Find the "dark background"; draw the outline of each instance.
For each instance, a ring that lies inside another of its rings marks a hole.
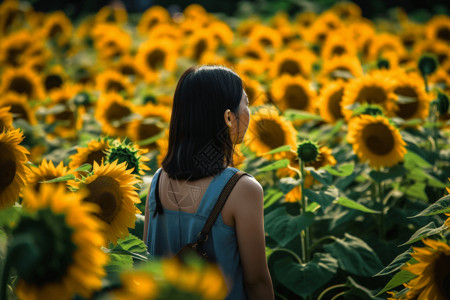
[[[385,17],[390,9],[396,7],[401,7],[407,12],[410,17],[415,18],[419,21],[425,21],[433,15],[438,14],[450,14],[450,0],[392,0],[388,1],[364,0],[354,0],[353,2],[357,4],[361,7],[363,16],[372,19],[378,17]],[[229,15],[235,14],[240,5],[238,0],[200,0],[196,1],[174,0],[126,0],[121,1],[129,13],[138,12],[142,12],[153,5],[160,5],[170,9],[171,11],[182,10],[191,3],[197,3],[202,5],[208,12],[215,13],[220,12]],[[76,18],[86,14],[97,12],[100,8],[112,2],[105,0],[96,1],[88,0],[35,0],[33,1],[28,1],[36,10],[45,12],[57,10],[64,10],[69,17]],[[257,13],[261,15],[271,15],[282,8],[287,11],[292,15],[302,11],[302,7],[307,6],[312,3],[324,10],[332,6],[337,0],[318,0],[314,1],[296,0],[248,0],[254,7]]]

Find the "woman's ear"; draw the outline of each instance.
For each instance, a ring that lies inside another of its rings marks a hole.
[[[225,122],[229,128],[230,126],[231,128],[232,123],[231,122],[231,113],[230,109],[227,109],[224,114],[224,118]]]

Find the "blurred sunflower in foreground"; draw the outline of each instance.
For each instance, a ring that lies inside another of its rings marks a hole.
[[[38,194],[31,187],[24,190],[25,208],[32,213],[23,216],[13,231],[13,237],[9,246],[8,258],[13,268],[17,271],[18,279],[15,292],[19,298],[24,300],[53,299],[71,299],[76,294],[85,297],[90,297],[94,291],[101,287],[101,280],[105,273],[103,268],[109,258],[101,249],[104,239],[101,233],[102,224],[91,214],[98,211],[97,206],[81,202],[87,191],[80,191],[76,193],[68,192],[63,185],[53,186],[43,185]]]
[[[24,186],[27,180],[28,171],[25,165],[27,161],[27,154],[30,154],[24,147],[19,145],[23,141],[24,137],[19,128],[14,130],[3,130],[0,134],[0,168],[1,172],[0,181],[0,209],[2,209],[13,205],[17,199],[21,190]]]
[[[224,299],[227,293],[227,288],[225,280],[218,266],[214,264],[201,262],[193,257],[185,263],[174,258],[170,259],[164,259],[160,262],[152,262],[153,268],[151,269],[144,266],[139,269],[127,271],[121,273],[121,288],[113,293],[113,299],[123,300],[134,299],[138,300],[161,299],[200,299],[207,300]]]
[[[96,215],[106,224],[105,229],[105,233],[108,240],[117,245],[117,239],[126,237],[129,233],[128,228],[134,228],[136,218],[135,214],[140,213],[135,204],[140,203],[139,195],[136,191],[137,189],[136,184],[140,182],[132,173],[132,169],[126,170],[126,162],[118,164],[116,159],[114,162],[101,165],[94,162],[92,173],[82,181],[74,181],[70,182],[71,187],[78,189],[84,187],[88,189],[90,193],[83,201],[94,203],[100,206],[101,210]]]
[[[405,147],[406,144],[403,140],[398,130],[391,125],[387,119],[381,116],[361,115],[352,119],[349,124],[348,129],[347,141],[352,144],[354,151],[362,162],[367,161],[372,168],[379,169],[382,167],[389,167],[393,166],[402,160],[407,151]]]

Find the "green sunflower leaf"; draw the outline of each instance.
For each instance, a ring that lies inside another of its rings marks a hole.
[[[411,218],[422,216],[429,216],[439,214],[450,213],[450,195],[446,195],[434,203],[429,206],[418,214],[414,216],[410,217]]]
[[[74,170],[77,172],[90,172],[92,168],[92,164],[91,166],[89,163],[87,163],[82,165],[76,169]]]
[[[332,177],[330,173],[326,170],[324,169],[314,170],[313,168],[309,168],[311,169],[308,169],[310,173],[316,180],[325,185],[328,186],[332,184]]]
[[[281,146],[271,150],[271,151],[264,153],[264,155],[274,154],[277,153],[289,151],[291,150],[291,146],[289,145],[283,145],[285,146]]]
[[[411,248],[406,251],[398,255],[391,263],[376,274],[373,276],[383,276],[394,272],[400,270],[401,267],[407,262],[411,260],[411,253],[413,252]]]
[[[284,117],[288,120],[292,121],[297,120],[323,120],[321,116],[304,111],[292,109],[288,109],[284,111]]]
[[[334,200],[338,198],[338,190],[335,188],[329,188],[327,189],[322,191],[318,191],[310,189],[305,189],[304,191],[304,195],[309,198],[308,199],[309,201],[313,201],[317,203],[322,207],[326,207],[333,203]]]
[[[445,224],[440,227],[436,228],[434,223],[433,221],[418,230],[412,235],[408,241],[400,245],[398,247],[414,243],[422,239],[433,235],[438,234],[448,228]]]
[[[66,181],[73,180],[76,178],[73,174],[67,174],[67,175],[60,177],[55,178],[50,180],[44,181],[40,181],[40,183],[53,183],[62,182]]]
[[[327,253],[315,253],[313,259],[307,263],[303,264],[297,263],[286,257],[279,260],[274,263],[274,272],[276,277],[281,283],[298,296],[305,297],[313,293],[332,279],[336,272],[338,267],[338,263],[337,260]]]
[[[302,215],[294,216],[288,214],[285,207],[279,207],[267,214],[264,218],[264,223],[265,229],[269,236],[274,239],[277,243],[283,247],[296,237],[299,237],[301,231],[307,228],[313,223],[315,214],[308,212]]]
[[[413,279],[418,276],[405,270],[401,270],[401,271],[395,274],[394,276],[386,285],[376,296],[377,296],[393,289]]]
[[[332,166],[328,165],[322,168],[329,172],[330,174],[335,176],[344,177],[348,176],[352,174],[355,166],[354,162],[350,162],[352,163],[345,163],[340,165],[338,169],[339,170],[334,169]]]
[[[289,159],[282,159],[271,163],[261,168],[257,169],[257,172],[265,172],[275,170],[282,168],[287,167],[290,161]]]
[[[373,210],[363,205],[358,203],[355,201],[345,197],[339,197],[339,199],[333,203],[336,203],[342,206],[353,209],[368,213],[374,213],[378,214],[381,212]]]
[[[264,209],[265,209],[275,203],[283,197],[284,193],[281,191],[277,189],[269,189],[265,195],[264,196]]]

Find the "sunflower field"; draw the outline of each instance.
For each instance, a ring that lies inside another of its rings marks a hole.
[[[229,67],[241,75],[250,103],[251,118],[244,142],[235,149],[234,166],[253,175],[264,188],[266,253],[276,299],[411,299],[450,300],[450,16],[439,13],[419,22],[401,9],[392,10],[384,18],[363,18],[360,7],[351,2],[338,2],[326,8],[311,3],[294,15],[280,9],[265,15],[255,14],[250,2],[232,16],[210,13],[196,3],[176,12],[156,5],[140,13],[130,13],[117,2],[94,13],[72,20],[62,11],[44,13],[34,10],[29,3],[6,0],[0,6],[0,299],[223,299],[228,291],[219,267],[193,259],[187,263],[150,257],[142,239],[145,204],[152,178],[167,151],[173,92],[180,75],[192,65],[215,64]]]

